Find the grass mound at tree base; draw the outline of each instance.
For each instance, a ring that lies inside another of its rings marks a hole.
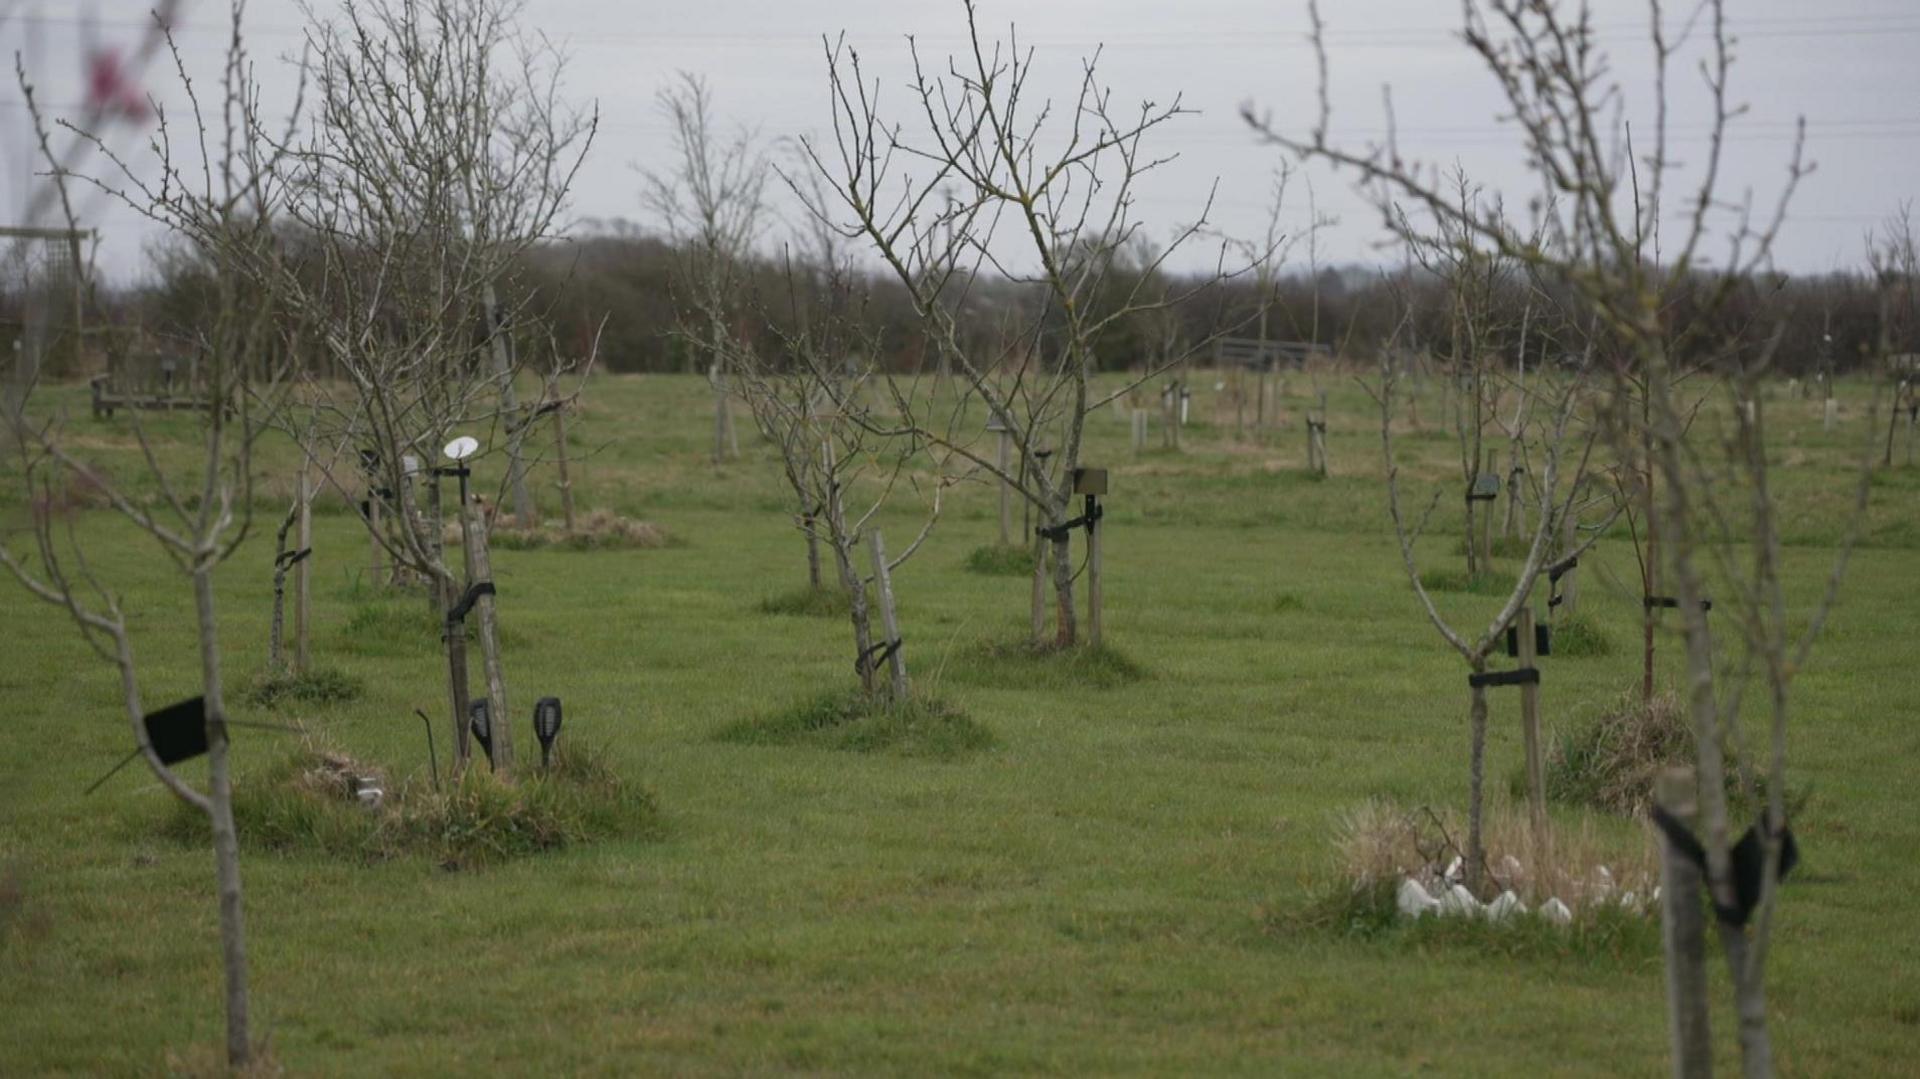
[[[602,747],[563,738],[556,746],[552,769],[544,774],[531,765],[511,784],[490,773],[481,758],[457,782],[443,777],[443,789],[436,791],[426,776],[413,776],[395,785],[376,766],[309,745],[235,784],[234,813],[242,844],[288,853],[315,852],[367,864],[409,857],[424,857],[447,869],[474,868],[579,843],[618,836],[649,836],[659,832],[659,812],[651,794],[614,772]],[[207,819],[199,810],[175,801],[163,829],[171,838],[198,846],[209,837]],[[384,792],[377,806],[362,804],[353,788],[362,777]]]
[[[992,733],[961,710],[937,699],[915,697],[900,705],[856,691],[825,693],[770,715],[738,721],[722,728],[716,736],[719,741],[752,745],[806,745],[851,752],[888,752],[902,755],[951,759],[995,745]]]
[[[1410,918],[1398,912],[1395,883],[1383,880],[1360,884],[1335,882],[1322,887],[1305,905],[1289,907],[1271,904],[1261,907],[1262,930],[1276,937],[1295,939],[1306,932],[1362,940],[1423,954],[1438,950],[1469,951],[1507,959],[1557,962],[1578,961],[1600,966],[1658,969],[1662,959],[1659,919],[1614,905],[1596,905],[1576,913],[1571,924],[1560,925],[1534,911],[1495,922],[1479,917],[1430,915]]]
[[[1651,801],[1653,783],[1663,768],[1692,760],[1693,737],[1684,708],[1675,694],[1665,691],[1644,704],[1636,690],[1623,694],[1586,725],[1556,739],[1550,747],[1546,764],[1546,790],[1550,800],[1623,814],[1645,813]]]
[[[1060,647],[1020,641],[1008,643],[985,642],[967,651],[946,667],[947,676],[972,684],[1005,688],[1042,689],[1116,688],[1151,677],[1149,670],[1112,645]]]
[[[762,613],[772,615],[832,618],[846,617],[851,609],[847,593],[842,588],[804,586],[761,599],[755,608]]]
[[[365,686],[361,679],[333,668],[315,668],[300,674],[286,672],[264,675],[256,679],[246,692],[247,699],[255,705],[271,709],[286,705],[327,705],[354,700],[361,696]]]
[[[1555,658],[1585,658],[1611,655],[1615,651],[1612,639],[1591,616],[1584,613],[1556,615],[1552,624],[1552,653]]]
[[[1034,565],[1034,555],[1031,549],[1015,545],[990,544],[974,548],[967,556],[963,565],[968,572],[990,576],[1026,576],[1032,574]]]
[[[1511,574],[1495,570],[1485,570],[1474,576],[1469,576],[1464,570],[1452,569],[1431,569],[1420,572],[1421,586],[1429,592],[1448,592],[1499,597],[1509,595],[1516,584],[1516,578]]]

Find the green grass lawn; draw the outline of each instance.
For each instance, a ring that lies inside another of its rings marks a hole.
[[[1205,378],[1185,450],[1130,457],[1125,416],[1096,416],[1088,460],[1114,467],[1106,521],[1106,625],[1117,659],[1062,671],[1007,651],[1026,626],[1026,579],[968,572],[969,553],[998,539],[996,501],[985,485],[962,489],[923,552],[894,576],[915,683],[963,711],[989,735],[954,753],[849,752],[824,742],[722,736],[852,685],[852,637],[841,620],[762,609],[804,581],[805,553],[768,448],[743,435],[744,461],[710,466],[704,381],[653,376],[599,380],[575,431],[581,503],[652,520],[676,541],[651,550],[498,550],[494,557],[513,715],[525,759],[533,699],[563,697],[567,738],[594,741],[659,803],[656,828],[482,868],[450,872],[421,857],[367,863],[242,843],[257,1027],[292,1074],[837,1073],[1663,1074],[1666,1066],[1662,967],[1652,947],[1504,949],[1426,936],[1347,934],[1291,919],[1336,884],[1329,840],[1339,814],[1370,797],[1462,807],[1467,753],[1465,668],[1426,625],[1401,570],[1384,509],[1378,436],[1358,386],[1334,379],[1329,479],[1304,475],[1304,379],[1293,379],[1283,431],[1241,443]],[[85,798],[80,792],[129,746],[114,679],[61,614],[0,581],[0,863],[22,895],[0,920],[0,1074],[150,1074],[209,1057],[222,1029],[211,856],[169,833],[170,797],[136,767]],[[1910,1074],[1920,1053],[1920,823],[1911,791],[1920,761],[1920,467],[1876,476],[1864,547],[1795,698],[1790,762],[1811,799],[1795,823],[1805,863],[1784,894],[1770,969],[1775,1048],[1784,1074]],[[288,706],[328,744],[418,779],[427,764],[416,708],[444,709],[436,640],[390,615],[362,578],[368,544],[352,517],[326,510],[315,521],[314,656],[365,683],[350,703]],[[1865,388],[1849,386],[1840,431],[1822,433],[1817,402],[1782,401],[1772,410],[1793,602],[1818,597],[1850,493],[1849,453],[1866,437]],[[197,692],[188,593],[133,529],[96,510],[79,523],[99,574],[125,593],[150,708]],[[1627,543],[1610,538],[1582,563],[1582,604],[1612,651],[1543,661],[1546,721],[1565,730],[1635,683],[1639,600]],[[270,720],[240,693],[265,662],[275,505],[264,500],[253,539],[218,573],[225,652],[236,716]],[[1402,442],[1410,483],[1431,491],[1454,453],[1434,398]],[[82,454],[111,467],[132,461],[125,416],[72,425]],[[1504,777],[1519,761],[1518,699],[1496,694],[1489,777]],[[241,729],[236,757],[243,787],[292,749],[287,736]],[[1421,551],[1427,568],[1456,569],[1458,499],[1450,493]],[[1438,595],[1448,615],[1483,626],[1498,598],[1453,591]],[[17,530],[23,509],[13,486],[0,495],[0,526]],[[1723,1067],[1733,1067],[1731,1016],[1715,1011]],[[184,435],[186,417],[148,417],[158,438]],[[261,465],[284,491],[284,446]],[[1630,838],[1638,825],[1602,819],[1599,828]]]

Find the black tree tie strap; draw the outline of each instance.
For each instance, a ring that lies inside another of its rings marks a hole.
[[[1035,531],[1039,537],[1055,542],[1065,541],[1074,529],[1084,527],[1091,531],[1104,515],[1104,508],[1096,504],[1089,512],[1064,522],[1057,526],[1036,526]]]
[[[1650,611],[1657,608],[1666,609],[1677,609],[1681,605],[1678,598],[1663,596],[1644,596],[1643,601],[1644,607]],[[1702,611],[1709,611],[1713,608],[1711,599],[1701,599],[1701,607]]]
[[[1759,902],[1765,874],[1766,844],[1761,837],[1761,824],[1749,827],[1729,852],[1736,903],[1730,908],[1713,899],[1715,914],[1723,923],[1735,927],[1745,926]],[[1708,874],[1706,852],[1700,841],[1687,826],[1657,804],[1652,811],[1652,819],[1675,849],[1698,868],[1704,880]],[[1784,825],[1775,833],[1781,842],[1778,879],[1784,881],[1798,862],[1797,844],[1790,827]]]
[[[309,547],[294,551],[283,552],[276,557],[276,567],[287,568],[299,563],[311,555],[313,549]]]
[[[856,673],[863,675],[870,671],[876,670],[901,648],[902,641],[899,637],[889,641],[885,641],[874,644],[856,658]]]
[[[1540,671],[1536,668],[1529,667],[1505,671],[1469,673],[1469,685],[1473,688],[1536,684],[1540,683]]]
[[[464,622],[466,615],[470,612],[481,596],[498,594],[492,581],[483,581],[471,585],[458,603],[449,609],[447,616],[449,628]]]

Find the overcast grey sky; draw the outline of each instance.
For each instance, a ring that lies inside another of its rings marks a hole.
[[[576,188],[575,217],[645,220],[635,166],[667,166],[668,130],[654,107],[654,92],[678,69],[708,77],[723,115],[771,138],[823,131],[829,123],[821,35],[845,32],[890,98],[883,105],[903,121],[913,119],[904,89],[908,34],[916,35],[924,55],[952,52],[965,42],[960,0],[528,0],[524,21],[567,50],[569,95],[600,104],[601,134]],[[1230,233],[1255,236],[1278,151],[1257,144],[1237,116],[1247,100],[1303,133],[1314,115],[1314,71],[1304,0],[1030,0],[981,0],[982,27],[1001,35],[1013,20],[1041,66],[1059,79],[1039,85],[1057,96],[1069,92],[1081,58],[1103,46],[1100,69],[1117,102],[1181,98],[1195,113],[1159,130],[1157,147],[1180,158],[1142,188],[1139,217],[1161,237],[1196,215],[1217,178],[1214,226]],[[1732,94],[1752,110],[1735,127],[1726,166],[1728,192],[1749,188],[1764,202],[1779,190],[1796,116],[1808,120],[1808,154],[1819,168],[1804,184],[1778,251],[1779,262],[1796,271],[1859,263],[1863,233],[1920,188],[1920,4],[1900,0],[1734,0],[1728,5],[1739,42]],[[1533,190],[1502,124],[1493,85],[1456,38],[1459,7],[1445,0],[1323,0],[1333,70],[1334,138],[1363,139],[1382,130],[1381,86],[1391,84],[1403,149],[1429,161],[1460,164],[1480,182],[1523,201]],[[18,0],[3,29],[10,52],[22,51],[46,102],[70,108],[81,95],[74,73],[88,13],[98,40],[129,42],[139,34],[148,0]],[[1635,115],[1646,115],[1646,9],[1642,0],[1597,0],[1595,18]],[[1374,261],[1380,239],[1378,219],[1353,197],[1346,179],[1313,172],[1319,210],[1340,220],[1321,237],[1326,261]],[[270,92],[283,92],[293,81],[280,56],[298,47],[302,18],[296,0],[252,0],[249,39]],[[192,71],[211,81],[225,32],[224,3],[186,0],[178,34]],[[103,263],[116,278],[135,271],[145,230],[130,214],[93,202],[86,223],[104,230]],[[1699,158],[1704,130],[1696,79],[1682,72],[1674,121],[1683,157]],[[0,95],[8,125],[8,204],[16,207],[24,185],[18,89]],[[156,65],[145,81],[154,97],[176,107],[182,96],[170,69]],[[1309,220],[1304,182],[1295,182],[1284,217],[1297,231]]]

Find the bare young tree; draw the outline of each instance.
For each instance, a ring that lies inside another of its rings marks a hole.
[[[868,82],[857,55],[840,42],[824,43],[834,123],[830,140],[801,139],[802,151],[834,196],[830,204],[810,199],[808,188],[786,177],[809,211],[867,246],[910,296],[932,349],[1012,443],[1015,461],[1002,467],[980,431],[963,431],[947,421],[950,413],[921,399],[916,384],[885,375],[885,391],[899,417],[891,430],[936,442],[1008,487],[1037,512],[1036,581],[1049,578],[1054,598],[1056,647],[1079,643],[1071,544],[1074,477],[1080,467],[1087,416],[1132,389],[1097,389],[1103,335],[1153,308],[1174,305],[1210,282],[1168,295],[1153,288],[1167,259],[1204,228],[1205,214],[1156,249],[1145,266],[1126,265],[1142,225],[1135,213],[1136,186],[1169,158],[1153,156],[1147,136],[1186,113],[1179,100],[1124,110],[1098,80],[1098,54],[1086,61],[1069,108],[1055,109],[1029,88],[1035,60],[1011,33],[1004,43],[982,34],[972,0],[966,3],[969,48],[931,71],[910,41],[915,70],[909,92],[915,132],[885,115],[878,81]],[[990,273],[1037,293],[1041,301],[1015,337],[987,349],[972,342],[957,322],[970,288]],[[1166,356],[1141,379],[1180,360]],[[1043,612],[1035,605],[1036,644]]]
[[[1661,539],[1658,561],[1671,596],[1646,598],[1678,609],[1683,628],[1685,697],[1693,735],[1698,832],[1673,833],[1699,853],[1732,986],[1743,1070],[1756,1078],[1774,1072],[1765,996],[1766,958],[1787,848],[1785,749],[1791,683],[1834,600],[1850,542],[1843,546],[1823,600],[1810,612],[1788,613],[1782,590],[1758,379],[1769,369],[1778,333],[1761,343],[1713,341],[1713,323],[1703,317],[1765,267],[1793,191],[1807,170],[1796,142],[1778,202],[1769,210],[1723,199],[1721,169],[1728,128],[1740,109],[1730,98],[1731,40],[1723,0],[1704,0],[1676,33],[1657,0],[1650,1],[1652,138],[1632,141],[1624,120],[1625,91],[1610,74],[1587,10],[1539,0],[1469,0],[1463,38],[1496,83],[1531,168],[1553,188],[1550,246],[1496,218],[1459,208],[1392,140],[1352,150],[1330,138],[1323,44],[1320,116],[1309,134],[1296,136],[1249,112],[1248,119],[1277,146],[1358,174],[1362,188],[1384,209],[1404,200],[1453,219],[1487,244],[1569,290],[1592,312],[1611,348],[1601,364],[1610,386],[1596,413],[1617,457],[1643,456],[1660,489],[1636,493]],[[1693,415],[1674,389],[1691,356],[1710,356],[1733,395],[1732,422],[1716,456],[1688,437]],[[1682,177],[1671,151],[1669,74],[1678,59],[1697,57],[1707,119],[1706,151]],[[1676,1074],[1705,1074],[1712,1060],[1706,1037],[1705,978],[1671,976]],[[1739,652],[1732,672],[1715,671],[1716,634],[1705,607],[1709,565],[1733,585],[1732,615],[1716,613]],[[1738,844],[1728,794],[1731,769],[1767,808]],[[1748,675],[1758,676],[1768,692],[1766,736],[1748,740],[1740,706]],[[1669,971],[1698,970],[1700,954],[1669,934]],[[1699,284],[1706,295],[1683,313],[1666,301],[1677,284]],[[1725,220],[1726,250],[1714,261],[1705,248]],[[1661,221],[1677,212],[1678,241],[1663,245]],[[1311,8],[1320,45],[1318,8]]]
[[[20,398],[0,418],[20,468],[13,480],[21,484],[32,507],[29,546],[21,550],[0,536],[0,565],[33,596],[68,613],[91,648],[118,670],[123,708],[138,755],[168,792],[206,815],[212,832],[225,994],[226,1054],[230,1065],[243,1068],[253,1057],[246,934],[238,844],[232,805],[231,727],[223,691],[223,655],[212,573],[246,540],[252,520],[254,448],[277,395],[280,372],[261,363],[278,352],[267,296],[210,249],[203,249],[222,270],[213,278],[214,298],[191,343],[201,377],[192,383],[200,425],[193,453],[183,462],[156,445],[131,412],[140,461],[117,474],[77,457],[66,433],[66,418],[54,403],[36,401],[38,357],[16,358]],[[235,5],[221,100],[203,102],[191,81],[181,78],[189,106],[184,124],[162,118],[156,139],[165,197],[128,199],[131,208],[195,243],[217,233],[221,251],[253,251],[255,266],[272,264],[276,247],[270,228],[275,190],[272,155],[257,156],[222,138],[249,107],[239,5]],[[142,689],[147,666],[137,661],[131,620],[121,593],[87,556],[90,539],[65,497],[75,484],[103,493],[111,509],[151,539],[154,554],[177,570],[192,598],[201,698],[149,715]],[[56,201],[71,228],[73,171],[82,155],[56,150],[37,103],[36,91],[20,77]],[[195,789],[172,765],[204,753],[208,760],[207,790]],[[105,131],[76,129],[77,141],[101,147]],[[158,492],[152,499],[130,494],[136,480]]]
[[[715,439],[712,457],[716,464],[739,453],[732,424],[726,359],[734,353],[735,322],[744,316],[743,277],[766,209],[764,195],[770,165],[752,132],[744,129],[730,136],[717,132],[711,91],[703,76],[681,71],[675,82],[658,91],[658,108],[672,126],[676,160],[670,171],[646,171],[644,198],[678,248],[682,333],[707,360],[706,370],[715,392]]]
[[[740,350],[728,362],[739,377],[739,392],[752,409],[758,426],[779,451],[784,472],[804,508],[796,523],[808,535],[810,550],[824,540],[847,599],[855,649],[855,668],[867,697],[904,705],[910,696],[906,659],[891,583],[892,573],[917,553],[938,521],[943,492],[961,478],[946,471],[954,456],[939,442],[894,429],[893,418],[877,416],[872,386],[881,350],[861,317],[859,297],[844,265],[827,264],[788,271],[790,318],[775,331],[783,346],[776,356]],[[878,528],[878,515],[907,488],[922,499],[923,520],[914,538],[895,555],[888,555]],[[860,569],[861,546],[869,546],[870,574]],[[882,636],[875,640],[874,615],[880,615]],[[889,676],[879,676],[884,661]]]
[[[209,221],[188,221],[194,239],[271,294],[281,318],[345,377],[344,384],[306,377],[278,421],[292,433],[310,432],[302,451],[323,484],[353,504],[362,470],[397,503],[371,533],[399,569],[426,582],[435,609],[460,612],[464,594],[477,609],[493,715],[508,713],[484,544],[474,541],[479,517],[472,506],[460,506],[468,565],[463,575],[448,558],[442,541],[440,448],[453,434],[517,419],[508,393],[518,365],[498,352],[500,326],[517,316],[500,306],[501,285],[519,257],[554,230],[598,120],[565,107],[560,98],[561,58],[549,48],[518,33],[514,0],[369,0],[309,26],[306,71],[316,101],[299,132],[269,130],[257,113],[258,92],[244,71],[240,113],[228,120],[227,137],[245,154],[273,160],[273,246],[236,245]],[[464,633],[452,625],[445,634],[456,754],[461,764],[469,757]],[[127,169],[124,183],[156,203],[180,198],[175,186],[151,184]],[[493,763],[503,773],[514,766],[510,724],[495,724]]]

